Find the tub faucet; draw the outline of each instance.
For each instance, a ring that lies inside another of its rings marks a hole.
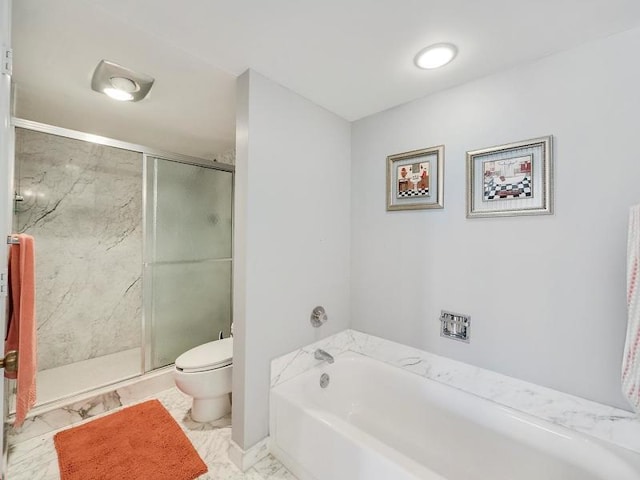
[[[315,359],[320,360],[326,361],[330,364],[334,363],[334,359],[332,355],[325,351],[321,349],[317,349],[314,354]]]

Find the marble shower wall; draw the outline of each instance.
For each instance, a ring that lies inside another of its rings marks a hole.
[[[14,231],[34,236],[36,243],[36,311],[38,335],[38,369],[43,370],[137,347],[141,345],[142,205],[142,154],[63,137],[16,128],[16,190],[25,200],[16,204]]]

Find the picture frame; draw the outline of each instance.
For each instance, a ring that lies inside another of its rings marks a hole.
[[[444,194],[443,190],[444,168],[444,146],[440,145],[423,149],[394,154],[387,157],[387,187],[386,191],[387,203],[387,211],[429,209],[444,209]]]
[[[547,215],[553,213],[553,137],[548,136],[467,152],[467,218],[516,216],[525,215]]]

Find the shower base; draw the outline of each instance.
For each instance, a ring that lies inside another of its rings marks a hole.
[[[92,390],[99,386],[109,385],[138,376],[141,372],[141,348],[135,348],[120,352],[41,371],[37,373],[36,379],[37,391],[36,405],[40,406]]]

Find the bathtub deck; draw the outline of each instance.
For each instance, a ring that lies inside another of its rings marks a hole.
[[[198,480],[297,480],[280,462],[270,455],[263,459],[245,473],[241,472],[228,458],[228,450],[231,437],[230,415],[219,421],[203,424],[194,423],[188,415],[191,400],[173,387],[152,397],[159,399],[184,430],[196,449],[210,470]],[[57,431],[11,445],[9,453],[7,478],[14,480],[60,480],[57,460],[57,456],[53,442],[53,436]]]

